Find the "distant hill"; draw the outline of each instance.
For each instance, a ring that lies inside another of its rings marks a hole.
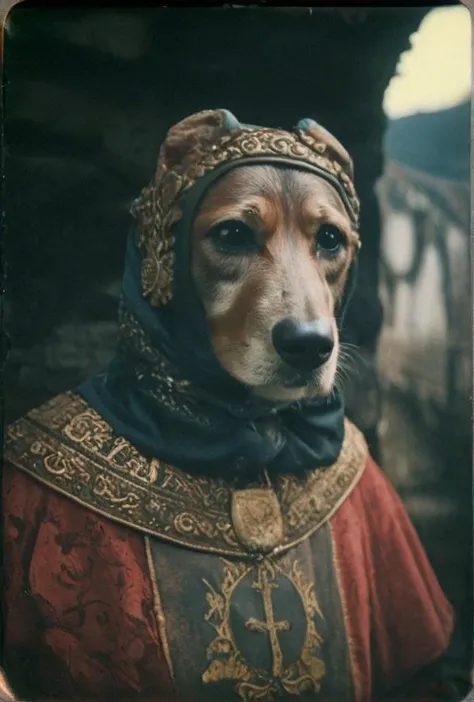
[[[470,175],[470,118],[471,110],[470,101],[465,102],[452,108],[432,113],[421,113],[389,121],[385,138],[385,150],[388,158],[409,167],[446,180],[469,181]]]

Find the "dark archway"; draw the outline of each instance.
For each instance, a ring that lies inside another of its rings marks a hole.
[[[385,126],[381,100],[402,51],[409,47],[409,37],[428,10],[384,8],[346,11],[334,9],[177,8],[119,9],[34,8],[26,3],[15,8],[8,17],[5,42],[6,119],[5,124],[7,321],[13,344],[7,380],[7,419],[18,415],[46,397],[68,387],[104,363],[112,344],[116,299],[107,287],[120,280],[129,203],[151,176],[161,138],[169,124],[203,107],[226,107],[249,123],[288,126],[307,115],[328,126],[355,156],[357,185],[362,203],[362,249],[360,282],[349,316],[347,334],[365,352],[365,369],[349,397],[349,410],[376,450],[377,384],[372,362],[382,315],[378,299],[379,211],[373,187],[382,170],[382,143]],[[369,390],[364,408],[350,398],[360,396],[360,382]]]

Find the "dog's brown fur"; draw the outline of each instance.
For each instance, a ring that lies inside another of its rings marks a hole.
[[[341,297],[356,247],[350,219],[338,194],[326,181],[311,173],[285,168],[261,165],[237,167],[217,181],[204,198],[194,221],[192,237],[192,272],[208,319],[213,347],[220,362],[231,375],[252,388],[256,394],[271,400],[296,400],[313,395],[330,393],[335,379],[339,349],[334,313],[337,302]],[[288,382],[289,372],[273,347],[271,331],[276,322],[288,317],[304,322],[322,318],[331,320],[336,342],[329,360],[302,384]],[[242,255],[229,255],[221,253],[208,234],[220,224],[230,220],[242,222],[252,229],[259,247],[257,251]],[[324,224],[332,224],[343,234],[345,243],[336,257],[330,258],[318,253],[315,241]]]

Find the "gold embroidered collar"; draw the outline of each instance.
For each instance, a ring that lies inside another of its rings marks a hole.
[[[157,460],[144,458],[124,437],[116,436],[111,427],[78,395],[65,392],[14,423],[7,429],[4,453],[5,459],[53,489],[105,516],[133,528],[183,546],[224,555],[244,557],[249,555],[249,548],[245,546],[245,524],[259,506],[254,491],[240,491],[236,500],[231,486],[223,480],[192,475]],[[276,551],[283,552],[305,539],[331,517],[358,482],[366,463],[367,449],[363,435],[346,419],[344,444],[338,460],[329,468],[315,472],[303,480],[290,475],[278,477],[273,487],[271,505],[278,503],[281,519],[275,534],[278,544]]]

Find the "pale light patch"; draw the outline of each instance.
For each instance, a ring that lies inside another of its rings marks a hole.
[[[254,336],[244,345],[229,345],[226,349],[221,348],[218,353],[220,361],[227,371],[242,383],[251,386],[265,385],[271,381],[272,377],[276,374],[279,364],[278,358],[272,347],[262,339]]]
[[[237,282],[220,282],[217,287],[217,292],[210,302],[206,300],[205,307],[209,319],[215,319],[224,316],[230,312],[237,300],[245,283],[245,277]]]
[[[469,98],[471,87],[471,19],[469,9],[459,5],[452,7],[441,7],[431,10],[425,17],[416,33],[411,36],[411,48],[401,55],[396,74],[391,80],[384,97],[384,111],[392,119],[420,112],[431,112],[452,107]]]
[[[335,380],[337,371],[339,355],[339,342],[337,328],[335,331],[335,343],[333,351],[327,363],[321,368],[319,378],[319,394],[324,395],[329,395],[333,390]]]

